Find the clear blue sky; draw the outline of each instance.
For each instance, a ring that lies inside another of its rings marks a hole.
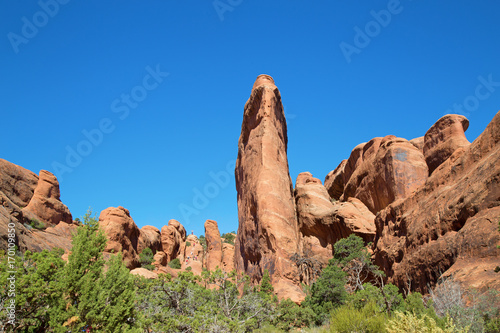
[[[472,1],[289,1],[240,0],[202,1],[96,1],[43,0],[37,1],[1,1],[0,6],[0,104],[2,128],[0,157],[38,173],[41,168],[56,173],[55,166],[70,168],[59,170],[62,199],[76,218],[82,216],[90,205],[98,213],[107,207],[120,205],[128,208],[137,224],[161,227],[170,219],[177,219],[190,231],[202,234],[205,219],[217,220],[222,233],[236,230],[238,225],[233,163],[236,158],[244,106],[256,76],[264,73],[273,76],[280,90],[288,119],[289,161],[292,181],[304,170],[321,179],[349,155],[353,147],[374,137],[392,134],[409,139],[423,135],[430,126],[456,104],[471,121],[467,136],[471,141],[478,136],[500,108],[500,3],[494,0]],[[71,168],[67,162],[68,148],[86,155],[70,159]],[[84,131],[94,134],[92,143],[84,136]],[[217,185],[212,178],[214,174],[221,176]],[[230,182],[224,170],[229,163]]]

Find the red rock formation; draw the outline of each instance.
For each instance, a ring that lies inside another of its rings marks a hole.
[[[140,233],[138,241],[137,252],[140,253],[146,248],[150,248],[154,254],[155,253],[162,250],[161,235],[159,229],[153,226],[145,226],[140,229]]]
[[[157,268],[155,269],[159,269],[160,266],[164,266],[168,264],[168,258],[165,252],[161,251],[159,251],[154,255],[152,264]]]
[[[177,221],[173,219],[169,221],[167,226],[162,227],[161,232],[161,240],[163,252],[167,255],[167,261],[169,262],[174,259],[178,257],[182,262],[184,258],[180,257],[181,253],[184,253],[182,244],[183,245],[186,238],[186,232],[184,227]]]
[[[154,279],[158,278],[158,274],[144,268],[135,268],[130,271],[131,274],[141,276],[147,279]]]
[[[374,250],[376,263],[382,267],[390,281],[403,288],[409,287],[410,281],[412,290],[426,291],[429,285],[433,285],[441,275],[452,274],[467,286],[500,289],[500,280],[494,270],[500,263],[500,250],[496,247],[500,242],[500,235],[498,231],[498,219],[500,215],[500,111],[495,116],[484,132],[471,144],[465,147],[459,147],[435,169],[424,185],[406,199],[394,202],[378,214],[376,220],[377,233]],[[431,129],[442,128],[443,118]],[[433,162],[439,159],[428,159]],[[455,117],[445,117],[449,120]]]
[[[333,244],[340,239],[347,237],[351,234],[354,233],[363,238],[367,242],[373,241],[375,234],[374,216],[366,207],[362,202],[354,198],[350,198],[350,202],[331,202],[329,195],[319,179],[314,178],[309,172],[304,172],[299,174],[296,181],[295,196],[300,235],[303,246],[302,257],[311,258],[316,260],[324,266],[333,255]]]
[[[344,169],[346,164],[348,160],[343,160],[337,167],[336,169],[327,174],[325,178],[324,185],[328,192],[331,198],[336,199],[334,200],[339,200],[343,193],[345,184],[344,181]]]
[[[406,140],[389,135],[384,138],[375,138],[362,146],[362,154],[358,157],[356,167],[346,184],[341,200],[345,201],[350,197],[359,198],[374,214],[396,200],[405,198],[418,188],[424,184],[428,174],[428,170],[422,153],[412,144]],[[361,148],[357,146],[356,150]]]
[[[412,144],[420,151],[423,152],[424,142],[424,138],[423,136],[421,137],[415,138],[409,141]]]
[[[217,222],[212,220],[207,220],[205,223],[205,236],[207,244],[206,264],[207,270],[212,271],[216,270],[217,267],[222,268],[222,245],[220,233],[218,227]]]
[[[259,282],[265,269],[269,270],[274,287],[279,297],[289,297],[297,301],[305,297],[300,287],[297,267],[290,259],[294,253],[298,252],[298,232],[295,212],[292,183],[289,174],[287,156],[287,128],[279,91],[269,75],[260,75],[257,79],[245,107],[235,172],[238,206],[239,226],[237,236],[235,253],[235,266],[238,271],[247,273],[253,282]]]
[[[105,234],[108,240],[105,250],[105,252],[112,253],[122,252],[124,262],[128,269],[132,269],[139,266],[139,261],[137,248],[140,231],[131,216],[129,211],[120,206],[118,208],[110,207],[102,211],[99,217],[99,223]]]
[[[71,238],[77,227],[72,224],[58,222],[62,220],[71,222],[71,215],[65,206],[59,200],[59,191],[57,179],[47,172],[41,171],[42,177],[39,183],[38,176],[32,172],[0,158],[0,249],[6,250],[8,242],[8,225],[11,221],[15,226],[17,242],[20,250],[40,251],[45,249],[49,250],[55,247],[59,247],[68,251],[71,247]],[[46,224],[47,228],[43,230],[37,230],[28,226],[31,219],[36,219]],[[31,202],[32,209],[41,211],[40,216],[35,215],[25,207]]]
[[[235,269],[234,265],[235,253],[235,246],[231,244],[227,243],[222,243],[222,254],[221,265],[221,269],[226,272],[230,272]]]
[[[38,177],[35,173],[0,158],[0,190],[13,204],[22,208],[26,207],[32,198],[38,183]]]
[[[56,177],[51,173],[41,169],[38,183],[33,195],[27,207],[23,209],[24,214],[30,217],[32,216],[37,217],[44,222],[55,225],[62,221],[63,222],[71,224],[72,222],[72,216],[69,210],[60,200],[60,195],[59,184]]]
[[[465,136],[465,132],[468,128],[469,122],[464,116],[458,115],[445,115],[436,122],[425,134],[423,150],[426,162],[429,168],[429,173],[431,173],[441,164],[453,154],[453,152],[459,148],[466,148],[470,144]]]

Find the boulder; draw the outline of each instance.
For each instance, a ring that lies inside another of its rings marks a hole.
[[[132,269],[140,266],[138,254],[137,250],[140,231],[131,216],[129,211],[123,207],[119,206],[120,207],[110,207],[102,211],[99,217],[99,223],[108,240],[105,250],[108,253],[115,253],[122,252],[124,262],[128,269]]]
[[[300,285],[299,276],[296,264],[290,259],[298,250],[298,231],[292,184],[289,173],[287,157],[287,127],[280,94],[272,78],[267,75],[260,75],[255,82],[250,97],[245,106],[242,127],[238,145],[238,154],[235,171],[239,224],[235,246],[235,266],[238,271],[248,274],[252,282],[258,283],[266,269],[270,272],[272,282],[279,297],[289,297],[298,302],[305,297]]]
[[[158,278],[158,274],[144,268],[136,268],[134,269],[133,269],[129,272],[133,275],[136,275],[141,276],[147,279],[154,279]]]

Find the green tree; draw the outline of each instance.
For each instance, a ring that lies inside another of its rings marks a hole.
[[[169,267],[176,269],[180,269],[182,267],[179,258],[176,258],[174,259],[168,263]]]
[[[266,268],[264,271],[264,273],[260,283],[259,290],[262,294],[269,296],[270,296],[273,294],[274,290],[274,288],[271,283],[271,280],[269,272]]]
[[[60,256],[65,252],[59,248],[51,251],[44,250],[38,253],[27,251],[24,255],[18,254],[10,260],[4,253],[0,259],[0,302],[4,305],[0,310],[0,322],[7,323],[8,319],[7,309],[11,299],[15,301],[16,318],[15,325],[6,325],[5,330],[17,332],[36,332],[47,331],[50,327],[51,314],[49,310],[57,305],[62,296],[62,281],[63,277],[62,273],[65,263]],[[15,298],[11,292],[11,285],[15,291]]]
[[[334,245],[334,256],[331,260],[343,270],[347,273],[347,285],[350,292],[353,292],[360,289],[364,289],[363,284],[367,281],[370,276],[383,276],[383,272],[376,265],[371,262],[370,255],[361,237],[352,234],[348,237],[337,241]]]
[[[302,306],[295,303],[289,299],[283,299],[279,304],[277,311],[277,315],[273,323],[275,327],[281,330],[288,331],[292,330],[296,328],[301,328],[308,327],[314,323],[315,314],[312,309],[306,306]]]
[[[228,243],[234,245],[235,235],[236,234],[230,233],[226,233],[224,234],[220,237],[224,239],[224,243]]]
[[[83,225],[79,227],[72,241],[72,250],[67,263],[62,271],[63,275],[62,283],[63,293],[58,305],[51,310],[52,314],[50,323],[55,332],[79,331],[89,326],[106,332],[122,332],[133,331],[134,321],[133,313],[134,291],[128,271],[121,261],[121,255],[111,257],[106,274],[103,273],[104,269],[103,251],[106,244],[106,238],[103,232],[99,227],[98,221],[89,210],[84,217]]]
[[[107,268],[106,274],[101,276],[96,284],[97,294],[97,302],[89,314],[89,317],[93,317],[100,327],[104,328],[106,332],[135,332],[134,328],[137,317],[134,306],[136,289],[134,284],[133,277],[123,263],[121,253],[112,256],[106,264]]]
[[[303,303],[304,306],[310,307],[315,314],[315,320],[316,324],[320,324],[327,319],[331,310],[345,303],[347,297],[347,293],[344,286],[346,282],[346,274],[337,266],[331,261],[323,270],[318,278],[309,289],[305,300]]]
[[[141,266],[141,267],[145,268],[149,270],[153,270],[155,267],[152,263],[154,259],[154,256],[152,250],[149,248],[145,248],[139,255],[139,259]]]

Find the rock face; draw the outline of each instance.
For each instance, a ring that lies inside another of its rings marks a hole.
[[[51,173],[41,169],[39,176],[39,181],[32,197],[28,205],[24,210],[26,215],[33,215],[45,222],[55,225],[62,221],[63,222],[70,224],[72,223],[72,216],[69,210],[60,200],[60,195],[59,184],[56,177]]]
[[[445,115],[436,122],[426,133],[424,137],[424,141],[423,152],[429,169],[429,173],[431,173],[454,153],[458,148],[466,148],[470,144],[464,135],[469,125],[468,119],[460,115]]]
[[[161,235],[159,229],[153,226],[145,226],[140,229],[140,232],[138,242],[138,248],[137,246],[138,253],[142,253],[143,249],[150,248],[154,254],[157,252],[162,250]]]
[[[71,215],[65,206],[59,200],[59,188],[57,180],[50,173],[41,171],[41,181],[37,175],[30,171],[0,158],[0,249],[7,251],[9,223],[14,223],[16,234],[16,244],[21,251],[40,251],[44,249],[49,250],[56,246],[69,252],[71,245],[71,236],[78,226],[71,224]],[[36,219],[45,224],[47,228],[43,230],[38,230],[29,226],[30,219]],[[26,209],[28,205],[42,216],[35,215],[32,211]],[[59,223],[61,220],[68,223]]]
[[[430,164],[429,168],[436,167],[424,185],[406,199],[392,203],[376,216],[377,235],[375,241],[374,252],[376,263],[384,269],[389,281],[405,289],[411,284],[411,289],[426,292],[429,285],[432,286],[440,276],[453,274],[455,278],[469,286],[500,290],[500,280],[494,270],[500,263],[500,250],[496,247],[500,242],[500,234],[498,230],[498,221],[500,214],[500,113],[497,113],[484,132],[471,145],[466,145],[465,140],[459,140],[464,146],[453,143],[447,143],[444,150],[437,149],[440,142],[448,142],[446,135],[458,132],[461,136],[464,120],[459,116],[444,116],[426,133],[427,160]],[[442,136],[443,140],[434,140],[436,133],[447,127]],[[448,147],[457,147],[446,160]]]
[[[179,256],[184,252],[182,244],[183,245],[186,238],[186,232],[184,227],[177,221],[173,219],[169,221],[167,226],[162,227],[161,232],[161,237],[162,249],[165,253],[167,257],[167,262],[179,257],[182,262],[184,258]]]
[[[363,145],[358,145],[351,155],[350,160],[355,152],[356,167],[347,181],[341,201],[345,201],[350,197],[355,197],[364,203],[374,214],[396,200],[405,198],[418,188],[424,184],[428,174],[428,169],[421,151],[407,140],[390,135],[383,138],[375,138]],[[344,181],[348,175],[344,170]],[[348,161],[346,167],[353,164]]]
[[[344,180],[344,170],[348,160],[343,160],[337,167],[336,169],[331,171],[326,177],[324,183],[330,197],[336,200],[339,200],[343,193],[345,185]]]
[[[234,265],[235,253],[235,246],[231,244],[227,243],[222,243],[222,250],[221,269],[226,272],[230,272],[235,269]]]
[[[0,158],[0,190],[13,204],[22,208],[26,207],[32,198],[38,183],[38,177],[35,173]]]
[[[340,239],[347,237],[353,233],[361,237],[367,242],[373,241],[375,234],[374,216],[360,200],[351,197],[349,202],[338,202],[332,203],[325,187],[322,185],[320,180],[315,178],[308,172],[304,172],[299,174],[296,181],[295,196],[299,228],[304,257],[314,259],[319,262],[324,266],[333,255],[333,244]],[[302,280],[307,285],[307,281]]]
[[[299,285],[297,266],[290,259],[298,250],[298,233],[292,185],[288,169],[287,152],[287,128],[280,93],[272,78],[267,75],[260,75],[255,82],[250,97],[245,106],[241,134],[238,145],[238,155],[235,171],[238,207],[239,226],[237,236],[235,254],[235,265],[237,270],[248,274],[253,282],[259,282],[265,269],[269,270],[274,287],[279,297],[289,297],[297,301],[305,297]]]
[[[99,217],[99,223],[105,234],[108,239],[108,241],[104,252],[113,253],[117,253],[121,251],[123,256],[123,260],[128,269],[132,269],[140,266],[139,261],[137,248],[140,231],[131,216],[129,211],[123,207],[119,206],[120,207],[110,207],[102,211]]]
[[[222,268],[221,261],[222,263],[222,245],[220,233],[218,227],[217,222],[212,220],[207,220],[205,223],[205,235],[207,246],[206,264],[207,270],[212,271],[216,270],[217,267]]]

